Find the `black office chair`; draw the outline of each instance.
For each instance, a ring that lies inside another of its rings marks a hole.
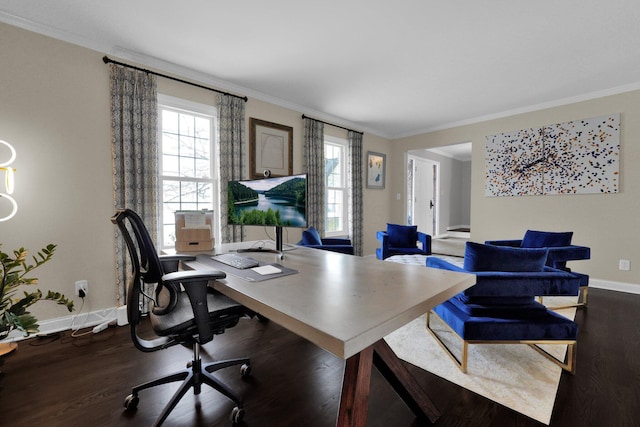
[[[133,278],[127,286],[127,313],[133,342],[137,348],[144,352],[152,352],[180,344],[191,346],[193,350],[193,359],[185,370],[136,386],[125,400],[126,410],[135,410],[139,402],[138,394],[141,390],[176,381],[184,381],[153,425],[160,426],[191,386],[197,396],[201,392],[201,384],[207,384],[235,402],[231,415],[231,421],[238,424],[244,415],[242,400],[211,374],[216,370],[240,364],[242,378],[251,375],[250,360],[245,358],[222,361],[203,365],[200,356],[200,346],[212,340],[214,336],[237,324],[240,318],[249,313],[246,308],[209,287],[207,282],[226,277],[225,273],[216,270],[178,271],[179,261],[190,258],[183,256],[158,256],[148,232],[140,217],[133,210],[121,209],[110,220],[118,226],[126,242],[132,262]],[[149,314],[151,327],[157,337],[150,339],[144,338],[138,329],[142,315],[140,302],[143,297],[152,300],[151,310]],[[144,293],[144,284],[155,285],[154,296],[149,296]]]

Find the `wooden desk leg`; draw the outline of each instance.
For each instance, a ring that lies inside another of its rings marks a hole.
[[[367,418],[369,394],[373,355],[373,346],[370,346],[359,353],[347,359],[346,362],[340,403],[337,424],[338,427],[365,427]]]
[[[373,363],[379,371],[391,385],[412,411],[417,417],[423,419],[426,417],[431,423],[435,423],[441,414],[424,390],[406,368],[401,361],[385,341],[382,339],[373,344],[374,354]]]
[[[375,366],[412,411],[420,419],[428,419],[431,423],[435,423],[441,414],[424,390],[406,368],[401,361],[385,341],[382,339],[357,354],[347,359],[346,363],[337,423],[338,427],[366,427],[370,389],[371,369]]]

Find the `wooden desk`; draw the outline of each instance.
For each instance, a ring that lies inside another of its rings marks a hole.
[[[279,263],[286,267],[298,270],[298,274],[260,282],[250,282],[228,273],[226,279],[215,282],[214,287],[226,295],[304,338],[346,360],[341,399],[337,422],[337,426],[366,426],[371,369],[375,365],[417,416],[434,422],[440,414],[431,401],[383,339],[387,335],[475,283],[475,275],[381,261],[371,257],[364,258],[314,249],[300,247],[287,252],[283,260],[273,253],[250,253],[244,254],[267,263]],[[206,256],[196,261],[186,263],[186,267],[196,269],[220,265]],[[222,245],[221,252],[250,247],[250,241],[237,244]]]

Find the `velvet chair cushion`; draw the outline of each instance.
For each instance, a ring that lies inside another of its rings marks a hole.
[[[546,315],[547,309],[545,306],[535,301],[533,297],[529,298],[523,298],[520,302],[515,298],[506,297],[486,298],[485,301],[476,301],[480,298],[470,298],[461,293],[448,300],[460,310],[469,315],[475,317],[521,318],[528,318],[530,319]],[[506,302],[510,300],[511,304]]]
[[[573,232],[549,232],[543,231],[527,230],[523,238],[520,246],[523,248],[534,248],[553,247],[570,246],[572,238]]]
[[[435,312],[462,338],[466,340],[495,341],[548,340],[577,340],[578,325],[569,319],[552,311],[548,310],[541,317],[537,311],[534,316],[530,317],[525,316],[516,318],[473,316],[463,311],[455,304],[449,300],[433,308]]]
[[[387,232],[389,239],[389,246],[397,248],[411,248],[416,247],[416,243],[418,239],[417,232],[417,226],[410,226],[394,224],[387,224]]]
[[[307,246],[318,245],[322,245],[322,241],[320,236],[317,230],[313,227],[310,227],[302,232],[302,241],[303,245]]]
[[[464,270],[471,272],[482,271],[523,272],[542,272],[545,265],[548,253],[548,249],[538,248],[517,248],[487,245],[473,242],[466,242],[464,261]]]

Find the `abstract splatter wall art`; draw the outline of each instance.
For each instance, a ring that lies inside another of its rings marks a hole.
[[[619,188],[620,114],[573,121],[536,128],[525,129],[486,137],[486,181],[485,196],[558,195],[556,194],[617,193]]]

